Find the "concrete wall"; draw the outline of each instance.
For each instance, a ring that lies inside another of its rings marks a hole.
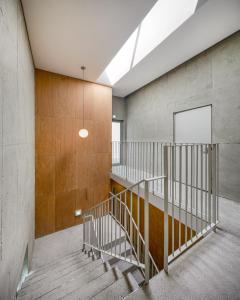
[[[13,299],[15,295],[16,289],[20,277],[24,256],[28,244],[29,258],[31,257],[34,237],[34,179],[35,175],[34,164],[34,69],[20,1],[16,0],[1,0],[0,3],[0,190],[1,194],[0,203],[1,212],[0,231],[0,300],[6,300]]]
[[[213,142],[224,143],[231,143],[229,144],[220,144],[220,193],[227,197],[240,201],[240,144],[240,103],[240,31],[225,40],[151,83],[127,97],[127,138],[139,140],[144,139],[155,139],[165,141],[172,141],[173,137],[173,112],[179,111],[209,104],[213,104]]]

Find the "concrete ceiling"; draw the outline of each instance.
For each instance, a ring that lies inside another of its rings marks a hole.
[[[157,0],[46,0],[22,0],[35,66],[38,68],[78,78],[83,77],[79,66],[87,65],[86,79],[95,82],[118,51],[153,6]],[[113,95],[124,97],[208,48],[240,29],[240,0],[200,0],[195,14],[174,32],[132,69],[113,86]]]
[[[114,85],[113,90],[114,95],[121,97],[124,97],[157,78],[217,43],[240,29],[240,0],[206,0],[208,1],[199,2],[199,5],[194,15],[190,18],[137,65]]]
[[[87,80],[95,82],[122,45],[152,7],[157,0],[51,0],[22,0],[22,3],[35,65],[38,68],[78,78],[82,77],[81,65],[85,65],[87,68],[85,76]]]

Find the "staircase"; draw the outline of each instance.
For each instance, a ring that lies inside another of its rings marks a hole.
[[[80,250],[43,266],[31,272],[24,282],[20,291],[18,292],[17,299],[21,300],[46,299],[48,300],[63,299],[122,299],[138,288],[144,281],[143,275],[136,266],[107,255],[100,256],[92,251],[84,251]],[[122,241],[115,240],[119,245]],[[128,253],[130,256],[130,248],[128,247]]]

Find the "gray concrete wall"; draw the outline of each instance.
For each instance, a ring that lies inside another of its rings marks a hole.
[[[0,190],[1,194],[0,203],[0,286],[0,300],[6,300],[13,299],[15,295],[16,289],[20,276],[25,252],[28,244],[29,258],[31,258],[34,236],[34,183],[35,179],[34,147],[35,125],[34,114],[35,99],[34,92],[34,69],[29,45],[20,1],[16,0],[0,0]]]
[[[240,102],[240,31],[205,52],[194,58],[127,97],[127,138],[138,140],[151,140],[172,141],[173,137],[173,112],[179,111],[209,104],[213,104],[213,142],[230,144],[220,144],[220,191],[221,195],[240,201],[240,144]]]

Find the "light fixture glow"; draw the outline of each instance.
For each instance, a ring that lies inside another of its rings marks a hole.
[[[79,135],[81,138],[85,138],[88,137],[88,130],[84,128],[83,128],[79,130]]]
[[[123,45],[105,69],[98,79],[98,82],[101,83],[113,85],[117,82],[142,60],[152,51],[194,14],[197,6],[198,0],[158,0],[149,12]]]

